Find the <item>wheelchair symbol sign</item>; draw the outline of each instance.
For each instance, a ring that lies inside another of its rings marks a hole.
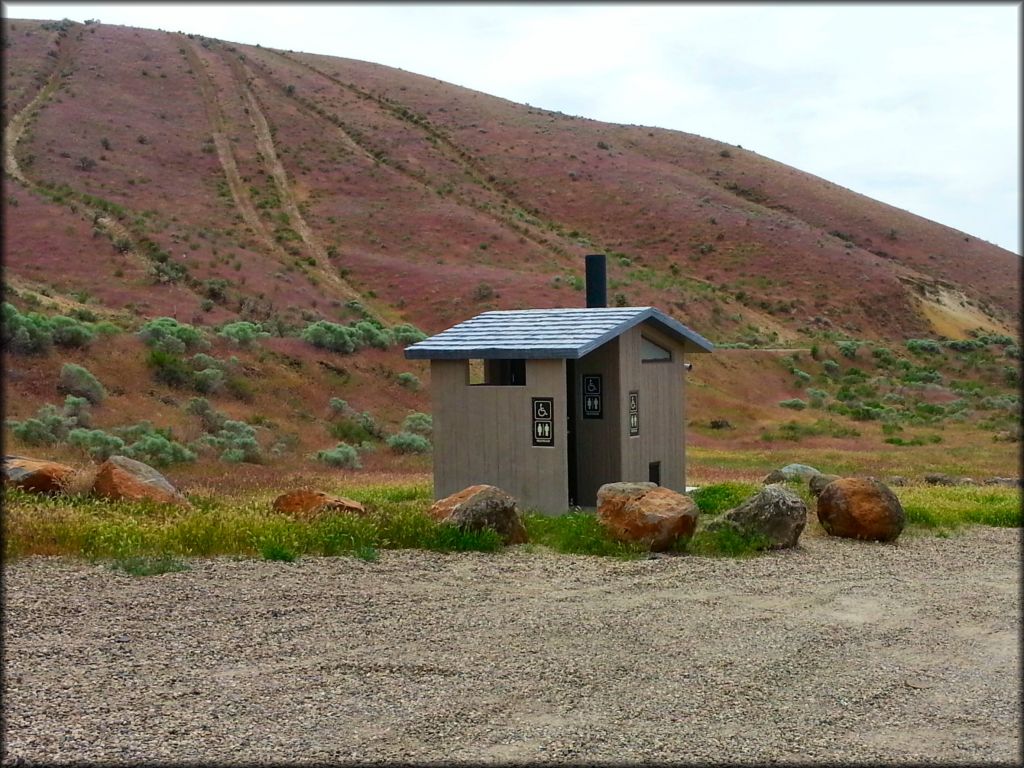
[[[602,382],[601,375],[584,375],[583,380],[583,417],[586,419],[598,419],[602,418]]]
[[[554,446],[553,398],[532,398],[532,409],[533,413],[532,428],[532,445],[543,447]]]

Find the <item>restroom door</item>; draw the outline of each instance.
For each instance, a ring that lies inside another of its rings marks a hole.
[[[576,417],[577,403],[576,360],[566,360],[566,439],[568,482],[568,502],[570,507],[578,505],[578,469]]]

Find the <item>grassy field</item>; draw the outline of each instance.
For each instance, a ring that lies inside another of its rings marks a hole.
[[[6,489],[4,524],[5,557],[60,555],[105,561],[128,572],[142,574],[181,569],[189,557],[225,556],[293,561],[305,555],[354,556],[373,562],[381,549],[421,549],[447,552],[500,550],[502,543],[494,531],[467,531],[434,522],[425,512],[433,499],[429,483],[346,487],[342,492],[366,505],[368,516],[335,515],[308,522],[290,518],[271,510],[272,492],[245,493],[234,496],[191,494],[192,509],[137,502],[109,502],[81,496],[39,496]],[[949,535],[965,525],[1022,526],[1020,490],[1001,487],[948,487],[910,486],[894,489],[904,507],[909,527],[926,534]],[[549,549],[557,552],[630,558],[644,556],[644,548],[611,540],[591,514],[578,512],[554,518],[527,512],[524,517],[532,550]],[[706,485],[693,493],[702,518],[717,516],[757,491],[757,483],[728,482]],[[759,542],[701,530],[676,550],[709,556],[745,556],[757,553]],[[813,517],[814,501],[803,483],[792,483],[790,487],[804,498]]]

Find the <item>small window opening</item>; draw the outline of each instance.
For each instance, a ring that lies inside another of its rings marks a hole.
[[[641,339],[641,358],[642,362],[662,362],[671,361],[672,358],[671,351],[653,342],[647,338],[642,336]]]
[[[657,461],[649,463],[649,482],[655,483],[657,485],[661,486],[661,474],[660,470],[661,466],[661,461]]]
[[[525,359],[495,359],[485,360],[469,359],[468,364],[468,383],[472,386],[525,386],[526,382],[525,367]]]

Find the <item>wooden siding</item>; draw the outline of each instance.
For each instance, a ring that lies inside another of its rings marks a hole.
[[[602,484],[619,481],[621,472],[621,444],[619,437],[624,426],[621,411],[618,404],[622,398],[619,383],[619,339],[615,338],[575,362],[576,409],[575,414],[577,453],[577,504],[586,507],[596,506],[597,491]],[[589,374],[600,374],[602,378],[603,417],[599,419],[583,419],[582,377]]]
[[[618,404],[621,421],[619,436],[622,460],[621,479],[625,481],[647,481],[649,477],[649,463],[657,461],[661,464],[661,485],[681,492],[685,490],[685,474],[684,371],[682,346],[644,322],[620,335],[620,398]],[[641,363],[641,340],[642,336],[671,351],[672,361]],[[629,391],[639,391],[640,435],[633,437],[628,434]]]
[[[565,360],[527,360],[525,386],[468,386],[467,360],[431,360],[431,371],[434,429],[434,497],[442,498],[471,485],[483,483],[495,485],[518,499],[521,508],[555,515],[564,513],[568,507],[568,478],[566,420],[566,375]],[[532,446],[532,397],[549,397],[554,399],[555,444],[552,448]]]

